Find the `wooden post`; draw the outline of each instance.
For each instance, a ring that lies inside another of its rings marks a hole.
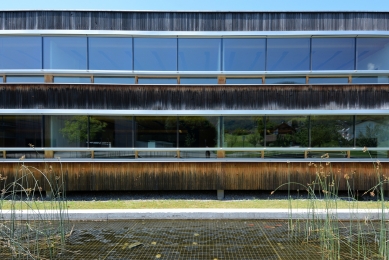
[[[53,75],[45,75],[44,78],[44,82],[47,83],[53,83]]]
[[[181,151],[177,150],[176,155],[176,156],[179,160],[180,156],[180,152]]]
[[[135,151],[135,159],[138,159],[138,151]]]
[[[217,158],[225,158],[225,151],[221,150],[218,150],[217,153]]]
[[[351,151],[349,151],[351,150],[347,151],[347,158],[349,159],[351,156]]]
[[[352,76],[350,76],[352,75],[348,76],[348,82],[349,84],[352,83]]]
[[[226,84],[226,77],[222,76],[219,76],[218,79],[218,84]]]
[[[91,150],[91,158],[94,159],[95,157],[95,155],[94,150]]]
[[[306,76],[306,84],[309,84],[309,78],[310,77]]]
[[[264,159],[265,155],[265,151],[263,149],[261,152],[261,158]]]
[[[46,150],[44,152],[44,157],[47,158],[54,158],[54,151]]]
[[[308,151],[304,151],[304,157],[305,159],[308,158]]]
[[[6,159],[6,151],[3,151],[2,153],[3,155],[3,159]]]

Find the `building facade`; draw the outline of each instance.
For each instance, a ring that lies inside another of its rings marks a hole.
[[[25,156],[28,162],[42,167],[47,162],[63,167],[68,179],[68,190],[205,190],[254,189],[272,190],[286,182],[290,176],[297,182],[310,182],[317,172],[308,166],[309,162],[323,163],[331,162],[341,178],[346,173],[355,172],[355,189],[366,190],[378,181],[372,163],[387,161],[389,148],[389,13],[370,12],[180,12],[38,11],[0,11],[0,70],[3,80],[0,90],[0,149],[3,153],[3,175],[11,175],[18,166],[20,157]],[[345,180],[340,180],[340,188],[346,188]]]

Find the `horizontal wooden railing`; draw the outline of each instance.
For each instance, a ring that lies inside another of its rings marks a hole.
[[[55,155],[58,154],[62,158],[85,158],[94,159],[97,157],[102,159],[115,157],[114,153],[122,159],[138,159],[143,157],[166,158],[171,158],[180,159],[185,158],[185,153],[193,153],[186,158],[211,158],[218,159],[223,158],[225,159],[237,157],[242,158],[257,158],[261,159],[274,157],[287,160],[295,158],[305,159],[318,158],[331,159],[331,155],[335,155],[335,158],[371,158],[376,157],[377,153],[380,153],[380,158],[389,158],[389,147],[363,147],[291,147],[224,147],[178,148],[146,148],[138,147],[134,148],[104,147],[47,147],[41,148],[36,147],[32,148],[20,147],[7,148],[1,147],[0,149],[3,160],[10,159],[17,159],[16,155],[25,158],[25,154],[36,154],[36,158],[46,159],[60,157]],[[87,153],[83,156],[74,156],[69,153]]]

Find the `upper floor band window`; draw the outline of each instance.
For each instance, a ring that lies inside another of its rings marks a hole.
[[[132,70],[132,38],[118,38],[96,37],[89,37],[88,40],[88,54],[89,70]]]
[[[44,59],[43,68],[46,69],[54,69],[77,70],[87,70],[87,37],[43,37],[43,41],[44,51],[43,55]]]
[[[354,70],[355,42],[355,38],[312,38],[312,70]]]
[[[223,39],[223,71],[264,71],[265,69],[266,40],[267,39],[236,39]]]
[[[2,36],[0,40],[0,69],[9,70],[45,69],[62,70],[88,70],[163,71],[296,71],[357,70],[361,71],[370,70],[389,70],[389,37],[329,37],[297,38],[184,38],[144,37],[93,37],[71,36]]]
[[[357,63],[356,70],[389,70],[389,61],[388,57],[389,53],[389,38],[357,38]]]
[[[177,71],[177,38],[134,38],[134,70],[155,71]]]
[[[0,69],[42,69],[42,37],[27,37],[17,36],[15,37],[0,37]]]
[[[310,60],[310,38],[269,38],[267,45],[267,55],[266,70],[271,71],[288,71],[309,70]]]
[[[221,69],[220,65],[221,57],[221,39],[210,39],[188,38],[179,38],[178,41],[178,71],[220,71]]]

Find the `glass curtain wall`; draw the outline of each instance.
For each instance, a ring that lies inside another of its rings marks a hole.
[[[2,36],[0,40],[0,69],[41,69],[66,70],[125,70],[148,71],[281,71],[360,70],[389,70],[389,37],[336,37],[288,38],[182,38],[147,37],[93,37],[71,36]]]
[[[25,37],[21,36],[19,37],[0,37],[0,69],[42,69],[42,37]]]
[[[133,70],[132,58],[133,60],[132,47],[132,38],[128,38],[122,37],[123,38],[92,37],[88,37],[88,54],[89,70]]]

